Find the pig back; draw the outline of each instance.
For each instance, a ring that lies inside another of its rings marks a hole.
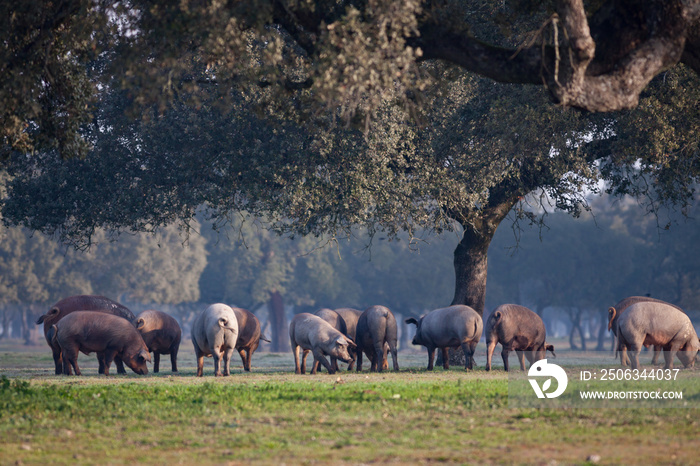
[[[340,332],[334,328],[327,322],[318,316],[307,313],[301,313],[294,316],[289,326],[290,336],[290,341],[304,349],[312,350],[317,347],[322,347],[327,342],[342,336]]]
[[[650,344],[667,344],[672,340],[680,338],[684,342],[697,341],[697,335],[690,319],[686,314],[675,307],[666,303],[650,302],[639,302],[629,306],[620,317],[618,323],[620,335],[629,343],[636,341],[642,343],[646,338],[650,339]]]
[[[99,312],[115,315],[127,320],[133,324],[135,318],[134,314],[126,307],[104,296],[90,295],[76,295],[61,300],[52,305],[47,313],[43,315],[37,320],[37,324],[44,324],[44,333],[46,338],[49,329],[67,315],[73,312],[90,310],[88,311]]]
[[[146,310],[139,314],[135,320],[136,327],[150,351],[163,351],[168,350],[175,345],[179,345],[181,338],[181,329],[179,324],[173,317],[166,313],[155,310]]]
[[[356,333],[357,323],[363,311],[351,308],[339,308],[334,311],[341,317],[342,317],[345,323],[347,331],[346,335],[355,341],[356,337]]]
[[[348,333],[347,326],[344,319],[336,312],[330,309],[323,308],[318,310],[315,314],[330,324],[334,328],[343,334],[349,337]]]
[[[483,323],[481,318],[478,313],[468,306],[464,305],[454,305],[449,307],[434,310],[424,316],[421,322],[420,330],[422,339],[436,347],[443,347],[456,346],[465,341],[472,341],[480,339],[483,329]]]
[[[56,324],[57,331],[54,338],[62,348],[77,345],[77,349],[85,353],[104,351],[108,349],[112,349],[129,354],[136,354],[143,350],[148,351],[145,343],[139,333],[131,323],[120,317],[102,312],[88,311],[76,311],[67,315]]]
[[[661,300],[649,297],[631,296],[624,299],[617,303],[608,310],[609,318],[608,329],[613,331],[614,334],[617,334],[618,328],[618,321],[623,312],[630,306],[637,303],[646,302],[664,304],[672,307],[681,311],[683,311],[680,307]]]
[[[488,319],[486,326],[486,335],[487,343],[494,340],[504,343],[509,343],[515,340],[522,342],[527,347],[538,347],[544,343],[546,338],[546,333],[544,323],[539,315],[526,307],[514,304],[503,304],[495,309]]]

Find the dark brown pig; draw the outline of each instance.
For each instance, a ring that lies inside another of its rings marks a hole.
[[[59,345],[53,345],[49,336],[49,329],[58,322],[65,316],[76,311],[87,310],[115,315],[123,318],[133,323],[135,316],[128,308],[110,299],[103,296],[87,295],[76,295],[61,300],[51,306],[48,312],[40,317],[35,324],[44,324],[44,334],[47,342],[52,349],[55,366],[55,374],[61,374],[63,370],[62,357]],[[126,373],[121,360],[117,357],[115,361],[118,373],[122,374]],[[104,373],[104,368],[101,362],[100,365],[99,374]],[[98,360],[103,360],[98,353]]]
[[[135,319],[136,328],[140,333],[150,352],[153,352],[153,372],[158,374],[159,370],[160,355],[170,354],[172,372],[178,372],[177,365],[177,356],[181,340],[181,329],[177,321],[169,315],[163,312],[155,310],[146,310],[139,314]]]
[[[271,342],[261,334],[261,326],[259,321],[253,313],[245,309],[232,307],[238,322],[239,333],[235,348],[239,352],[243,365],[245,371],[250,371],[251,367],[251,359],[253,354],[258,347],[260,340]]]
[[[492,357],[496,346],[499,342],[502,346],[501,356],[504,362],[505,371],[509,371],[509,351],[516,351],[521,370],[525,370],[524,358],[527,357],[530,364],[545,358],[547,347],[545,342],[546,334],[544,323],[538,315],[526,307],[513,304],[503,304],[493,311],[487,320],[485,332],[487,348],[487,358],[486,371],[491,370]]]
[[[368,308],[363,312],[358,320],[356,331],[357,357],[357,371],[362,371],[362,353],[364,352],[371,363],[370,370],[380,372],[384,369],[386,361],[385,344],[387,344],[391,353],[393,361],[393,369],[398,372],[399,368],[397,356],[397,334],[398,332],[396,320],[392,312],[387,307],[374,305]]]
[[[345,323],[347,331],[346,335],[354,342],[356,341],[356,331],[357,323],[363,311],[351,308],[339,308],[334,311],[342,317]],[[348,371],[352,370],[355,364],[356,356],[354,349],[350,356],[354,356],[352,360],[348,365]],[[385,357],[385,362],[384,369],[388,368]],[[386,347],[384,353],[386,356]]]
[[[289,326],[290,342],[295,361],[295,374],[304,374],[306,370],[306,358],[310,350],[314,356],[314,363],[311,374],[315,374],[320,363],[332,374],[335,372],[325,356],[332,356],[348,363],[351,357],[347,349],[357,346],[344,335],[318,316],[307,313],[301,313],[294,316]],[[303,351],[300,364],[299,349]]]
[[[623,312],[630,306],[642,302],[648,302],[665,304],[683,312],[681,308],[672,304],[650,297],[632,296],[624,299],[608,309],[609,322],[608,325],[608,330],[613,332],[616,341],[615,345],[616,355],[619,350],[622,365],[625,366],[630,362],[628,357],[626,348],[620,346],[619,342],[618,321]],[[652,360],[652,364],[657,364],[662,347],[656,345],[654,348],[654,354]]]
[[[73,369],[76,375],[82,375],[77,363],[78,352],[86,354],[97,352],[104,355],[104,375],[109,375],[109,368],[116,355],[137,374],[144,375],[148,373],[146,363],[151,361],[149,350],[141,336],[131,323],[120,317],[101,312],[87,311],[76,311],[67,315],[52,327],[52,338],[61,348],[63,363],[63,371],[64,375],[70,375],[69,366]]]

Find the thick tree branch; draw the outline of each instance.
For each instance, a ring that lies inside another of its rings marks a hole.
[[[602,29],[595,31],[590,29],[582,0],[559,0],[556,4],[556,14],[550,20],[556,33],[556,43],[545,47],[540,45],[518,51],[485,44],[464,33],[445,31],[439,23],[425,23],[420,30],[421,36],[413,40],[411,45],[421,47],[425,59],[442,59],[450,61],[466,69],[502,82],[545,84],[558,104],[599,112],[605,112],[635,107],[641,92],[656,75],[683,59],[696,70],[700,69],[698,21],[700,17],[700,0],[657,0],[647,3],[640,12],[641,19],[630,26],[628,41],[622,43],[611,40],[609,36],[620,34],[617,30],[604,30],[612,24],[625,22],[620,18],[594,18],[591,24]],[[622,52],[621,56],[613,50],[604,50],[598,55],[593,37],[598,37],[609,47],[618,47]],[[623,15],[631,6],[624,4],[625,8],[601,9],[600,15]],[[687,36],[690,40],[689,48],[684,51]]]

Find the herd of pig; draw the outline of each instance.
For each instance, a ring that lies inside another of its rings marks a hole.
[[[125,373],[124,363],[139,375],[147,374],[153,352],[153,372],[159,372],[160,355],[170,355],[173,372],[177,372],[177,356],[181,339],[181,328],[175,319],[163,312],[149,309],[136,316],[127,308],[105,297],[82,295],[62,299],[36,321],[44,326],[45,339],[53,351],[56,374],[81,375],[77,360],[79,352],[97,354],[100,374],[108,375],[113,360],[119,373]],[[392,356],[394,370],[399,371],[397,352],[397,322],[391,311],[383,306],[372,306],[363,311],[349,308],[321,309],[314,314],[304,313],[295,315],[288,327],[296,374],[305,374],[307,353],[313,353],[312,375],[323,366],[331,374],[338,370],[338,360],[362,370],[363,354],[368,358],[372,372],[388,368],[388,353]],[[666,368],[672,368],[676,354],[685,367],[693,366],[700,342],[689,317],[677,306],[647,297],[628,297],[609,309],[609,328],[617,339],[622,364],[638,369],[641,347],[654,346],[654,365],[663,348]],[[203,376],[203,356],[213,356],[215,376],[229,376],[233,350],[238,351],[245,371],[251,371],[251,358],[261,340],[268,341],[262,334],[259,320],[249,311],[219,303],[211,305],[198,314],[192,323],[191,336],[197,360],[197,376]],[[547,350],[554,354],[554,347],[547,343],[544,323],[537,314],[520,305],[504,304],[495,309],[486,321],[487,370],[491,369],[493,353],[497,344],[501,344],[505,371],[509,370],[509,352],[516,351],[521,370],[525,370],[525,357],[530,364],[545,358]],[[472,369],[475,349],[482,336],[483,324],[481,316],[467,305],[454,305],[432,311],[418,319],[410,318],[405,322],[417,326],[413,344],[425,346],[428,351],[428,370],[432,370],[436,348],[443,351],[443,368],[449,369],[448,348],[463,348],[466,369]]]

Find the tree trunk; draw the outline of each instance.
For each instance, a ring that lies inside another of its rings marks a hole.
[[[460,304],[465,304],[471,307],[483,317],[484,312],[487,274],[487,255],[489,246],[495,232],[477,232],[470,228],[466,228],[462,239],[454,251],[454,265],[456,281],[455,286],[455,293],[451,305]]]
[[[285,352],[290,351],[289,341],[288,326],[282,296],[278,291],[275,290],[270,292],[270,301],[268,302],[269,318],[272,333],[271,340],[271,352]]]
[[[509,212],[517,200],[519,196],[509,196],[497,203],[497,196],[492,196],[493,203],[482,210],[471,215],[467,212],[461,218],[471,220],[463,222],[464,230],[462,239],[454,251],[455,291],[451,305],[462,304],[470,306],[484,319],[488,261],[488,249],[499,225]],[[449,354],[450,365],[465,365],[464,356],[461,349],[450,349]],[[442,364],[442,355],[438,350],[437,364]]]

